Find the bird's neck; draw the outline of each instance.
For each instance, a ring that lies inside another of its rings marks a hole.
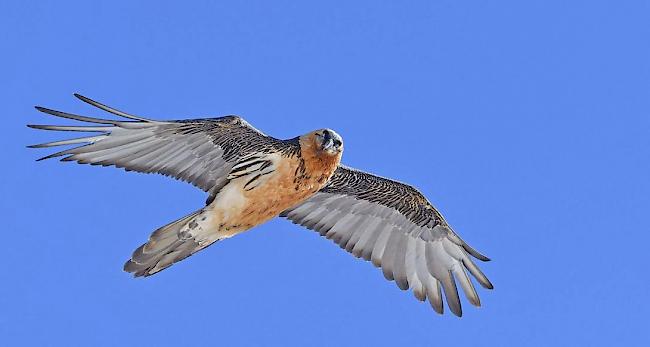
[[[302,137],[300,140],[300,150],[301,158],[304,162],[304,166],[305,172],[310,173],[311,178],[316,180],[320,185],[324,185],[333,174],[340,162],[341,158],[341,153],[337,153],[335,156],[318,149],[312,138],[306,138]]]

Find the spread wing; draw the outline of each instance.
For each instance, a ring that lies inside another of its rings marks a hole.
[[[490,260],[469,246],[454,233],[440,214],[421,193],[411,186],[363,172],[341,166],[336,171],[326,186],[308,200],[283,212],[281,216],[315,231],[339,244],[341,248],[382,268],[384,276],[389,280],[394,280],[402,290],[412,288],[417,299],[423,301],[427,298],[437,313],[443,313],[442,286],[450,311],[459,316],[463,315],[456,285],[457,281],[472,304],[480,307],[480,300],[468,275],[468,270],[484,288],[493,289],[492,284],[471,259],[473,257],[483,261]]]
[[[213,193],[227,182],[227,175],[235,164],[241,159],[257,152],[291,150],[291,144],[287,141],[280,140],[264,135],[238,116],[229,116],[218,118],[175,121],[157,121],[128,114],[79,95],[75,94],[82,101],[125,119],[113,120],[93,118],[37,107],[39,111],[55,116],[94,124],[86,126],[27,125],[36,129],[95,133],[95,135],[29,146],[35,148],[68,145],[81,145],[46,156],[38,160],[59,157],[63,157],[62,161],[74,161],[85,164],[111,166],[146,173],[158,173],[188,182],[205,191],[209,191]]]

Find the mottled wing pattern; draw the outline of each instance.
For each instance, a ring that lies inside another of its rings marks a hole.
[[[38,160],[56,157],[63,157],[62,161],[74,161],[85,164],[111,166],[146,173],[158,173],[188,182],[213,194],[227,182],[230,170],[242,158],[249,158],[257,153],[285,151],[297,151],[297,144],[276,139],[265,135],[251,126],[244,120],[236,116],[229,116],[218,118],[171,121],[158,121],[130,115],[77,94],[74,94],[81,100],[110,113],[126,119],[112,120],[87,117],[38,107],[39,111],[55,116],[93,124],[88,126],[28,125],[37,129],[95,133],[95,135],[34,145],[29,147],[49,147],[65,145],[81,145],[54,153]]]
[[[473,249],[455,234],[440,214],[419,191],[408,185],[346,167],[340,166],[325,187],[308,200],[282,213],[285,218],[315,231],[332,240],[357,257],[372,261],[375,266],[381,267],[384,275],[389,280],[394,280],[402,290],[412,288],[417,299],[423,301],[427,298],[434,309],[439,313],[443,313],[442,288],[449,308],[455,315],[462,316],[462,310],[456,285],[457,281],[472,304],[480,307],[480,300],[468,275],[468,270],[484,288],[493,289],[492,284],[472,260],[470,256],[485,261],[490,260]]]

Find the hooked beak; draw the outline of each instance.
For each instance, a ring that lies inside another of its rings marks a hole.
[[[340,136],[334,132],[329,130],[325,130],[322,135],[322,150],[327,152],[331,154],[336,154],[342,152],[342,140]]]
[[[330,149],[333,149],[334,145],[334,141],[332,139],[327,139],[323,145],[323,150],[328,151],[330,151]]]

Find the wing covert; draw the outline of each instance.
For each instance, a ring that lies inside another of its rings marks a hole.
[[[442,295],[443,289],[449,309],[458,316],[463,315],[456,285],[457,281],[472,304],[480,307],[480,300],[468,275],[468,270],[484,288],[492,289],[492,284],[471,259],[472,256],[483,261],[490,260],[469,246],[451,229],[442,216],[419,191],[408,185],[364,172],[340,166],[325,187],[306,201],[285,211],[281,215],[296,223],[318,232],[355,256],[371,261],[376,266],[381,268],[386,279],[395,281],[399,288],[405,290],[411,288],[418,300],[423,301],[427,298],[436,312],[443,313]]]

